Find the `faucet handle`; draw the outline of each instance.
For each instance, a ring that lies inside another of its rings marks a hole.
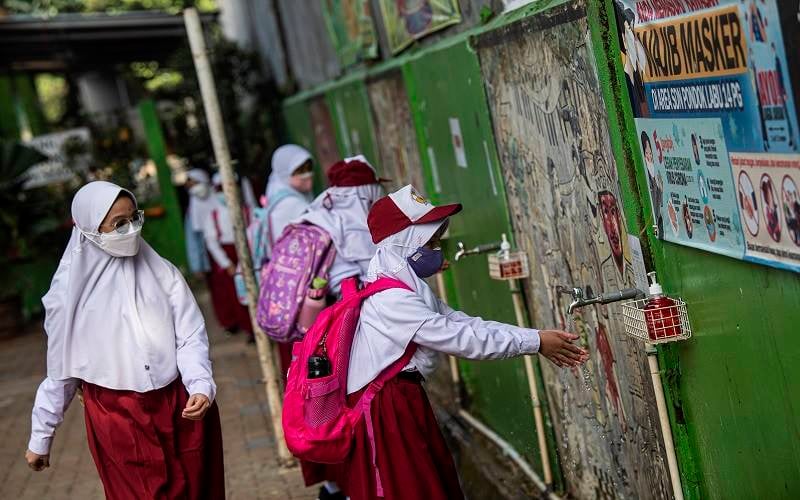
[[[574,300],[578,300],[583,298],[583,290],[579,287],[560,285],[556,285],[556,292],[561,294],[570,295]]]

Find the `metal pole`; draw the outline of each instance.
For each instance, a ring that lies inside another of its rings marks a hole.
[[[242,214],[240,198],[231,160],[212,72],[209,62],[201,23],[197,10],[193,8],[184,10],[184,19],[191,50],[199,83],[216,160],[221,174],[223,190],[233,223],[236,249],[247,290],[250,316],[253,324],[258,355],[265,382],[265,387],[272,425],[278,451],[279,462],[284,466],[290,466],[294,461],[285,444],[282,422],[282,402],[279,390],[277,373],[267,337],[258,326],[256,319],[256,306],[258,298],[258,292]]]

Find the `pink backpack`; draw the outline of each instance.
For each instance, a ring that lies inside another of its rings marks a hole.
[[[299,314],[312,281],[316,277],[327,279],[328,273],[336,255],[335,247],[329,234],[321,228],[310,224],[301,223],[288,225],[281,236],[273,246],[270,261],[262,268],[259,299],[257,307],[257,322],[266,334],[276,341],[284,343],[301,339],[305,332],[296,325]]]
[[[342,299],[322,312],[303,340],[294,344],[285,393],[282,419],[286,442],[290,451],[298,458],[317,463],[341,463],[347,458],[354,441],[354,431],[361,418],[364,417],[372,451],[372,459],[375,469],[379,496],[383,496],[379,473],[377,468],[373,426],[370,411],[371,402],[387,380],[395,376],[408,364],[416,349],[416,344],[410,343],[402,357],[384,370],[364,391],[356,404],[350,409],[347,404],[347,380],[351,348],[359,318],[362,302],[371,295],[393,288],[410,289],[404,282],[389,278],[381,278],[358,291],[356,278],[349,278],[342,282]],[[319,378],[308,378],[308,361],[311,356],[325,354],[330,362],[330,375]]]

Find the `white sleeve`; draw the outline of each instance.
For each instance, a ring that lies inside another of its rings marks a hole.
[[[207,249],[218,266],[222,268],[228,268],[232,263],[223,249],[217,237],[217,229],[214,220],[213,213],[209,212],[208,217],[204,220],[203,231]]]
[[[473,360],[509,358],[525,354],[533,354],[538,352],[540,340],[538,330],[523,328],[470,316],[448,307],[444,310],[447,314],[441,314],[430,309],[419,295],[410,293],[404,294],[402,307],[383,307],[381,312],[387,322],[407,323],[417,329],[412,340],[421,346],[458,357]]]
[[[169,299],[173,314],[176,339],[176,360],[183,384],[190,395],[199,393],[207,396],[210,402],[214,400],[216,392],[216,385],[213,379],[211,363],[209,356],[209,344],[204,320],[201,312],[191,291],[180,272],[170,264],[170,268],[173,275],[172,289],[170,290]]]
[[[66,411],[74,397],[80,381],[74,378],[59,380],[53,380],[47,376],[38,388],[32,410],[31,425],[31,432],[28,449],[33,452],[40,455],[48,455],[56,428],[62,423]]]
[[[286,226],[303,214],[308,207],[309,203],[297,196],[289,196],[279,201],[271,211],[269,215],[269,220],[271,235],[274,243],[281,235]]]

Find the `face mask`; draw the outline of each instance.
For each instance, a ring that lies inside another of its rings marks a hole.
[[[188,191],[191,196],[197,197],[201,199],[204,199],[208,197],[210,193],[209,186],[205,184],[194,184]]]
[[[107,253],[114,257],[129,257],[137,254],[140,246],[140,235],[142,226],[135,226],[128,223],[128,231],[123,234],[117,232],[105,233],[88,233],[80,231],[89,239]]]
[[[222,192],[217,192],[216,195],[218,200],[222,205],[226,205],[226,198],[224,193]]]
[[[419,247],[412,255],[407,258],[408,263],[417,276],[424,279],[434,275],[441,269],[444,263],[444,256],[442,250],[439,248],[433,250],[425,247]]]

